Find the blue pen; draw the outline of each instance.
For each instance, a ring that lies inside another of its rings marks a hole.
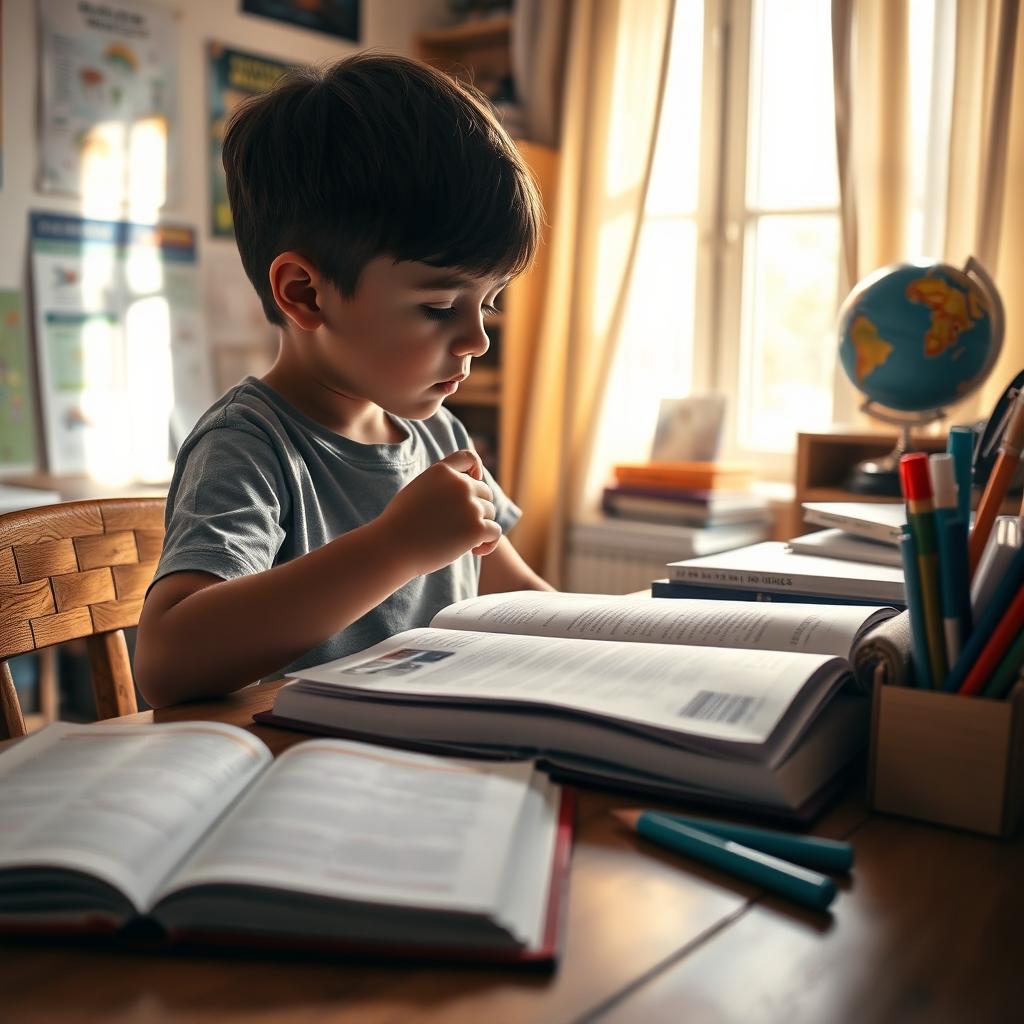
[[[966,525],[970,526],[972,465],[975,434],[970,426],[952,426],[947,439],[947,451],[953,458],[957,491],[957,507],[959,515]]]
[[[655,843],[684,854],[816,910],[825,910],[835,898],[837,887],[832,879],[822,874],[703,831],[694,829],[675,821],[668,815],[647,811],[623,811],[612,812],[623,824]]]
[[[947,692],[957,692],[1017,592],[1024,584],[1024,546],[1015,552],[991,598],[975,620],[971,634],[956,662],[951,669],[942,688]]]
[[[914,684],[918,688],[929,689],[933,688],[921,591],[916,544],[909,524],[903,526],[899,546],[904,572],[904,581],[911,632],[911,656]]]
[[[948,452],[930,455],[929,466],[932,480],[939,562],[940,595],[948,665],[954,664],[970,632],[971,619],[970,581],[967,532],[966,525],[957,513],[957,487],[954,475],[954,459]]]
[[[775,856],[803,866],[825,872],[846,873],[852,868],[854,856],[852,843],[780,831],[750,827],[731,823],[696,817],[685,816],[672,813],[666,816],[679,823]]]

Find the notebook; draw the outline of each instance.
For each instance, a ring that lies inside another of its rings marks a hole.
[[[901,567],[902,563],[899,549],[880,541],[867,539],[840,529],[827,529],[806,534],[789,540],[785,544],[791,552],[872,564]]]
[[[497,763],[436,757],[331,739],[297,744],[274,759],[263,741],[240,728],[210,721],[143,726],[54,723],[0,755],[0,924],[7,933],[104,932],[127,940],[141,933],[153,945],[227,944],[495,962],[551,962],[555,957],[571,834],[571,798],[527,761]]]
[[[754,809],[763,813],[806,820],[815,813],[834,780],[865,749],[868,701],[856,692],[848,658],[862,637],[896,612],[890,608],[778,606],[710,601],[681,601],[523,591],[475,598],[442,609],[427,628],[405,631],[363,652],[303,670],[277,693],[272,713],[256,715],[258,721],[402,744],[496,755],[534,756],[557,777],[673,798]]]
[[[833,502],[806,502],[802,504],[804,521],[814,525],[837,528],[862,537],[898,546],[902,528],[906,521],[905,505],[901,503]]]

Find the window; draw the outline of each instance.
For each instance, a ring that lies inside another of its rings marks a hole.
[[[638,456],[652,437],[659,399],[703,391],[721,391],[729,400],[723,457],[755,462],[767,477],[791,478],[796,432],[820,430],[851,417],[857,400],[836,362],[835,316],[840,302],[840,219],[835,137],[830,4],[819,0],[677,0],[670,67],[653,174],[611,391],[602,426],[601,461],[608,463]],[[950,0],[911,0],[910,103],[913,111],[934,111],[950,90],[934,69],[952,66]],[[945,189],[936,176],[942,147],[941,118],[913,117],[912,206],[907,254],[936,254],[941,243],[941,220],[932,215]]]

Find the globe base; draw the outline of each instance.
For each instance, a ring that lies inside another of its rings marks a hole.
[[[845,487],[854,493],[874,496],[901,497],[902,493],[899,471],[900,460],[904,454],[911,450],[910,431],[910,424],[905,421],[896,421],[899,426],[898,440],[893,450],[884,456],[859,462],[851,470],[844,483]],[[873,411],[864,406],[864,411]]]

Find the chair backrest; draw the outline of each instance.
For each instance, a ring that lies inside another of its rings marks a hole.
[[[39,507],[0,515],[0,738],[25,735],[25,723],[6,659],[77,638],[86,638],[92,686],[100,720],[137,711],[133,678],[123,629],[138,625],[145,592],[154,575],[163,542],[164,498],[151,497],[86,500]]]

